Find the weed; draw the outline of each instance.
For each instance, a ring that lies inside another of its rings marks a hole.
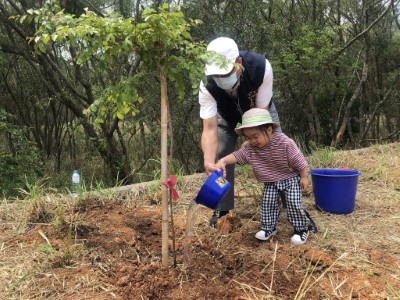
[[[44,197],[40,197],[42,198],[33,199],[32,201],[27,202],[27,206],[25,210],[27,215],[25,220],[29,223],[47,223],[51,221],[53,219],[54,215],[53,211],[47,207],[47,203]]]
[[[33,271],[29,272],[25,274],[20,278],[13,284],[12,285],[9,289],[12,290],[16,289],[21,283],[27,279],[32,275],[35,273],[31,272]]]
[[[32,183],[28,181],[27,177],[25,175],[25,180],[24,185],[25,183],[25,189],[20,188],[19,190],[20,194],[25,195],[25,199],[34,200],[35,200],[43,196],[45,191],[45,184],[48,178],[46,177],[40,179]]]
[[[54,210],[53,208],[54,215],[53,222],[57,235],[60,235],[61,231],[64,227],[66,224],[65,214],[60,206],[57,206]]]
[[[72,261],[73,257],[72,244],[72,224],[69,224],[67,236],[67,240],[65,246],[64,257],[65,263],[66,265],[70,265]]]
[[[79,203],[82,199],[87,198],[91,195],[94,194],[96,195],[110,197],[113,193],[113,189],[116,187],[122,186],[123,182],[117,179],[116,184],[113,188],[107,188],[105,183],[102,181],[95,180],[93,179],[89,182],[85,180],[81,177],[81,181],[77,187],[77,193],[78,197],[74,199]],[[71,190],[67,188],[67,192],[71,195]]]
[[[38,231],[40,235],[46,242],[45,244],[39,244],[36,249],[39,252],[45,255],[46,259],[45,262],[50,262],[52,267],[61,267],[71,265],[74,255],[72,248],[73,244],[72,243],[72,224],[70,224],[68,230],[67,237],[64,249],[58,249],[52,246],[49,240],[43,231],[40,230]]]
[[[393,297],[392,299],[396,300],[400,300],[400,291],[396,291],[390,284],[387,284],[387,287],[390,292],[391,293]]]
[[[321,148],[314,143],[311,143],[311,156],[307,158],[310,164],[313,168],[324,168],[333,167],[335,162],[334,157],[335,149],[331,147],[323,147]]]

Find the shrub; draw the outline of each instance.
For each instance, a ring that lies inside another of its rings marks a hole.
[[[0,195],[7,197],[18,196],[18,189],[24,189],[26,182],[31,182],[36,181],[39,177],[43,176],[43,165],[40,157],[40,153],[35,144],[29,141],[26,134],[26,130],[20,128],[12,123],[15,118],[16,117],[0,109],[0,191]]]

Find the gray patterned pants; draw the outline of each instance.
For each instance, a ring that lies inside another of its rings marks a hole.
[[[288,179],[272,183],[265,183],[263,193],[260,221],[261,219],[261,229],[266,231],[275,229],[276,227],[280,211],[279,198],[279,191],[281,191],[285,194],[287,206],[287,216],[290,223],[297,230],[304,230],[308,228],[309,220],[305,212],[302,201],[302,197],[300,183],[300,177],[297,175]]]

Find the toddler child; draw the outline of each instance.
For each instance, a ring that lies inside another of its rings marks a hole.
[[[273,129],[280,126],[273,122],[269,113],[266,109],[254,108],[245,112],[242,117],[242,123],[237,125],[235,130],[238,135],[244,135],[247,139],[248,143],[240,149],[222,158],[217,162],[216,167],[225,171],[226,165],[235,164],[251,164],[256,179],[264,184],[261,209],[261,230],[256,233],[255,237],[260,240],[266,241],[277,233],[276,227],[280,211],[279,201],[279,192],[283,192],[286,199],[288,221],[294,226],[294,233],[290,241],[297,245],[306,243],[310,230],[317,230],[315,224],[308,213],[303,207],[301,190],[309,190],[308,175],[307,171],[308,163],[294,141],[281,132],[274,132]]]

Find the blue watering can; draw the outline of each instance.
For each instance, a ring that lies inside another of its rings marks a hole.
[[[218,170],[217,170],[209,175],[207,179],[202,186],[198,194],[194,200],[196,203],[201,204],[211,209],[216,209],[220,200],[222,199],[225,194],[229,189],[231,185],[223,176],[223,172]]]

